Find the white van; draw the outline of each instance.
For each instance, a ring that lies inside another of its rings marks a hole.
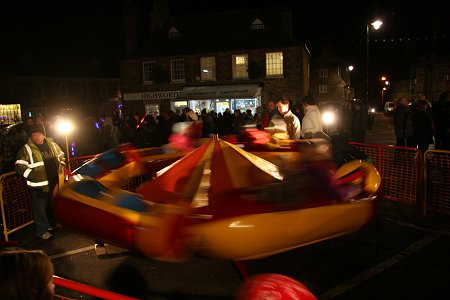
[[[384,110],[384,114],[387,115],[392,114],[394,109],[394,102],[385,102]]]

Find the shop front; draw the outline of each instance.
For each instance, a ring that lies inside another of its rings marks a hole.
[[[235,110],[239,110],[244,113],[249,108],[254,115],[256,112],[256,108],[261,105],[261,88],[259,84],[237,84],[235,85],[219,85],[197,86],[184,87],[178,95],[175,100],[171,102],[171,109],[188,107],[199,113],[204,109],[208,111],[214,111],[218,113],[222,113],[228,108],[232,112]]]
[[[0,124],[3,125],[13,124],[22,121],[21,109],[21,105],[19,104],[0,104]]]
[[[156,91],[154,92],[130,93],[125,93],[123,97],[125,106],[124,109],[129,113],[150,114],[154,114],[159,115],[160,111],[163,110],[169,109],[169,102],[170,104],[170,109],[176,110],[172,105],[174,101],[180,92],[181,91]],[[188,106],[186,100],[186,105],[180,108]]]

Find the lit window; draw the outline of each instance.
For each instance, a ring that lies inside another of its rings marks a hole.
[[[319,78],[327,78],[328,76],[328,69],[320,69],[319,72]]]
[[[200,72],[201,76],[200,76],[202,81],[212,80],[216,80],[216,74],[215,57],[202,57],[200,60]]]
[[[171,65],[171,81],[184,81],[185,79],[185,70],[184,59],[175,59],[170,61]]]
[[[153,69],[154,71],[154,66],[155,62],[144,62],[143,65],[143,81],[146,82],[153,82],[154,78]]]
[[[232,65],[233,79],[248,79],[248,55],[233,55],[232,58]]]
[[[266,53],[266,76],[269,77],[279,77],[283,75],[283,53],[281,52],[276,52],[272,53]]]
[[[319,93],[323,94],[327,93],[327,85],[319,85]]]

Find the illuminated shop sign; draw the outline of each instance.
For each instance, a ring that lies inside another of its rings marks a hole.
[[[124,94],[124,101],[148,100],[171,99],[173,99],[177,98],[177,97],[181,91],[157,91],[159,92],[154,92],[134,93],[128,93]]]

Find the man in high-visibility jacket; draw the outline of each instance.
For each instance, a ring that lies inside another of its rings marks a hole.
[[[51,209],[51,197],[55,186],[63,183],[65,162],[64,153],[58,145],[50,138],[45,136],[45,130],[42,125],[36,124],[31,127],[29,140],[18,152],[16,157],[15,168],[17,173],[25,178],[31,195],[32,205],[35,224],[36,234],[43,239],[48,239],[52,237],[51,231],[57,223]]]

